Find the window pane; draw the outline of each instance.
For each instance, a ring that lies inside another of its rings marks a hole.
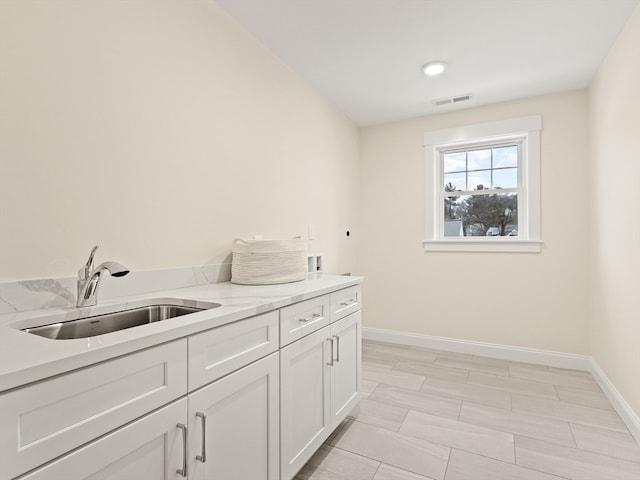
[[[456,172],[465,171],[466,167],[466,152],[459,152],[461,153],[444,154],[444,172]]]
[[[468,173],[468,190],[482,190],[491,188],[491,173],[490,169],[485,171],[476,171]]]
[[[518,146],[509,146],[505,147],[493,148],[493,168],[510,167],[517,167],[518,153]]]
[[[468,151],[468,170],[476,170],[491,169],[491,149],[486,149],[482,150]]]
[[[517,177],[517,168],[506,168],[508,169],[493,170],[493,188],[518,188]]]
[[[444,237],[468,236],[518,236],[517,196],[514,192],[506,194],[480,195],[468,195],[456,197],[445,197],[444,206],[444,218],[443,233]]]
[[[466,190],[466,173],[454,173],[450,174],[445,174],[444,179],[445,191]]]
[[[445,220],[456,219],[458,218],[459,202],[460,197],[445,197],[445,207],[444,212],[445,216]]]

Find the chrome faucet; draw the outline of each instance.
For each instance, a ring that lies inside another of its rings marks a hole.
[[[90,255],[85,266],[78,271],[77,291],[78,293],[76,307],[96,306],[97,302],[97,297],[98,289],[102,275],[105,271],[115,277],[120,277],[128,274],[129,270],[121,264],[111,261],[104,262],[94,269],[93,266],[93,259],[98,246],[94,246],[91,251]]]

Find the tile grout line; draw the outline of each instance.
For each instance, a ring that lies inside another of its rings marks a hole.
[[[546,419],[552,421],[561,423],[569,427],[572,445],[561,444],[556,444],[571,449],[586,453],[594,454],[614,460],[620,460],[629,462],[633,462],[633,460],[616,457],[604,453],[580,449],[576,440],[573,425],[582,426],[604,430],[608,432],[620,434],[624,432],[600,425],[595,425],[578,421],[571,421],[564,418],[553,416],[553,412],[540,413],[532,412],[526,410],[514,410],[514,395],[519,395],[523,397],[531,399],[532,402],[538,401],[542,402],[546,401],[565,405],[568,407],[574,406],[578,408],[582,408],[598,410],[605,412],[611,412],[619,417],[619,414],[614,410],[594,406],[575,402],[562,400],[559,393],[559,387],[576,390],[580,392],[584,391],[587,397],[591,391],[587,388],[583,388],[579,385],[573,385],[569,378],[567,378],[568,384],[565,385],[561,383],[544,381],[537,379],[519,378],[512,375],[512,365],[508,365],[508,374],[502,378],[510,378],[533,385],[545,384],[552,386],[556,398],[540,397],[534,394],[513,391],[486,386],[485,387],[495,391],[506,391],[509,396],[509,405],[508,410],[515,413],[521,413]],[[467,453],[480,456],[495,461],[515,466],[534,472],[541,472],[554,478],[563,479],[568,478],[557,474],[541,470],[518,464],[518,448],[516,448],[516,438],[528,438],[549,445],[555,445],[555,441],[537,438],[511,432],[503,432],[510,434],[513,438],[513,446],[514,464],[495,458],[473,452]],[[460,422],[462,410],[466,402],[473,402],[473,400],[468,398],[464,399],[460,398],[455,395],[440,394],[431,392],[425,392],[445,400],[455,400],[459,401],[457,421]],[[451,382],[471,385],[475,385],[469,383],[469,379],[472,373],[476,372],[475,370],[450,367],[435,364],[440,354],[436,354],[434,361],[425,363],[438,367],[447,368],[466,371],[466,378],[464,382]],[[406,410],[401,426],[405,424],[410,411],[421,412],[410,407],[398,405],[392,402],[376,400],[383,404],[403,408]],[[453,447],[438,442],[431,441],[432,443],[441,445],[449,448],[449,452],[444,475],[446,476],[451,460]],[[417,392],[421,392],[425,385],[428,385],[429,375],[425,375]],[[561,372],[551,372],[559,376],[556,380],[563,380],[562,376],[567,376]],[[414,390],[392,385],[382,384],[394,388],[404,389],[415,392]],[[451,418],[433,413],[428,414],[444,418]],[[392,369],[401,361],[397,359],[393,364]],[[383,462],[380,462],[376,471],[376,475],[380,467]],[[484,373],[489,374],[491,373],[479,371],[476,373]],[[491,430],[502,431],[492,427]],[[437,380],[445,380],[437,377],[434,378]],[[547,365],[546,371],[551,371]],[[463,422],[472,424],[476,425],[472,422]],[[493,408],[501,408],[494,405]],[[467,452],[458,448],[457,450]],[[355,452],[349,452],[357,455]],[[473,356],[470,360],[474,360]],[[459,381],[461,377],[457,377]],[[487,428],[491,428],[481,424]],[[410,362],[413,360],[406,360]],[[414,360],[418,362],[421,360]]]
[[[484,423],[475,423],[474,421],[464,420],[457,420],[463,423],[481,427],[498,432],[509,434],[513,436],[517,436],[554,445],[577,449],[583,451],[588,451],[575,446],[577,443],[573,440],[574,445],[568,445],[564,443],[559,443],[556,441],[537,437],[521,433],[518,433],[499,428],[495,426],[489,426]],[[560,423],[566,424],[570,426],[571,422],[553,419],[550,419]],[[590,452],[609,457],[611,455],[604,454],[597,452]],[[613,433],[621,433],[619,432],[609,431]],[[476,455],[485,456],[481,454],[476,453]],[[515,411],[514,413],[524,413]],[[619,457],[610,457],[614,459]],[[595,429],[599,427],[591,427]],[[486,457],[490,459],[494,457]],[[571,432],[572,436],[573,438],[573,432]]]
[[[371,478],[371,480],[375,480],[375,478],[377,475],[378,471],[379,471],[382,464],[382,462],[378,462],[378,466],[377,466],[376,470]]]
[[[345,449],[337,446],[333,446],[333,448],[364,458],[371,460],[379,464],[378,469],[384,462],[378,459]],[[427,477],[417,472],[391,464],[386,463],[384,464],[392,467],[412,473],[416,475],[422,476],[430,480],[430,477]]]
[[[447,460],[445,467],[445,469],[443,475],[442,480],[446,480],[447,473],[449,466],[453,450],[453,447],[450,447],[449,450]]]
[[[627,458],[613,456],[607,453],[592,450],[588,450],[579,446],[577,441],[575,438],[575,434],[573,430],[573,426],[585,426],[588,428],[593,428],[599,430],[604,430],[611,433],[625,435],[621,432],[614,431],[603,429],[599,427],[592,427],[588,425],[583,425],[579,423],[573,422],[567,422],[574,441],[575,447],[570,447],[582,452],[598,455],[610,458],[615,460],[619,460],[636,463],[640,464],[640,457],[638,460],[634,460]],[[628,436],[635,441],[634,437],[629,433]]]
[[[596,455],[600,457],[604,457],[610,460],[623,462],[628,463],[638,463],[640,466],[640,462],[635,462],[632,460],[616,457],[603,453],[586,450],[580,448],[576,446],[559,445],[559,446],[570,449],[587,454]],[[551,442],[547,442],[525,435],[517,434],[518,437],[529,439],[539,442],[548,443],[553,443]],[[520,466],[552,475],[556,475],[556,474],[549,472],[541,470],[537,470],[530,467],[519,465]]]
[[[554,473],[551,473],[547,471],[537,469],[515,463],[520,468],[526,469],[530,471],[541,473],[549,476],[563,480],[576,480],[569,477],[561,476]]]
[[[574,435],[573,429],[570,422],[567,422],[569,427],[570,432],[572,436],[575,447],[576,448],[578,448],[578,443],[575,438],[575,433]]]

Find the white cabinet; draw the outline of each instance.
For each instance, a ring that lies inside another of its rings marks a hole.
[[[24,476],[20,480],[130,480],[134,479],[155,480],[176,480],[184,478],[177,471],[183,468],[186,451],[182,432],[177,423],[186,424],[187,418],[187,400],[181,399],[86,445]]]
[[[273,354],[239,370],[189,395],[189,478],[195,480],[277,480],[279,476],[279,400],[278,383],[279,371],[278,352]]]
[[[0,480],[157,480],[291,480],[357,403],[361,379],[361,345],[360,286],[356,286],[323,295],[270,312],[237,321],[2,393],[0,397]]]
[[[330,365],[331,351],[329,342],[330,334],[330,327],[326,327],[283,348],[280,353],[281,371],[280,387],[281,397],[281,480],[291,479],[321,445],[330,433],[331,425],[330,402]]]
[[[361,313],[357,311],[331,325],[331,336],[335,347],[331,370],[331,428],[334,429],[342,422],[357,403],[361,389]]]
[[[361,312],[358,310],[332,324],[282,348],[280,353],[281,431],[281,480],[290,480],[310,458],[357,403],[361,389]]]

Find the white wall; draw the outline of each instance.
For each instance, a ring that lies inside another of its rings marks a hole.
[[[595,359],[631,407],[640,415],[640,7],[638,7],[601,66],[589,89],[589,127],[591,171],[590,200],[592,249],[591,254],[591,338]]]
[[[580,354],[588,354],[587,307],[588,274],[587,255],[588,231],[587,93],[583,90],[505,103],[363,129],[361,135],[361,241],[359,272],[365,275],[365,326],[375,328]],[[543,249],[541,254],[424,252],[425,158],[422,135],[427,131],[534,114],[543,115],[543,128],[541,136],[542,168],[541,204]]]
[[[220,262],[228,258],[232,237],[258,234],[279,236],[303,233],[312,222],[317,238],[310,247],[323,253],[327,271],[353,271],[366,275],[365,326],[581,354],[595,353],[596,359],[634,409],[640,412],[640,290],[639,171],[640,23],[638,9],[589,89],[506,103],[362,129],[360,163],[357,128],[317,94],[210,1],[137,1],[133,2],[1,0],[0,9],[0,281],[73,275],[94,243],[102,244],[101,258],[118,260],[135,270]],[[542,254],[424,253],[421,245],[424,235],[424,151],[421,140],[425,131],[533,114],[542,114],[542,235],[545,242]],[[343,236],[345,226],[356,234],[349,241]],[[357,188],[362,207],[356,217]]]
[[[310,248],[323,253],[326,270],[339,272],[353,270],[354,239],[345,239],[344,227],[356,230],[356,192],[359,142],[357,128],[210,1],[2,0],[0,16],[2,75],[0,89],[0,281],[74,275],[94,243],[102,245],[98,260],[112,259],[138,270],[221,262],[228,258],[233,237],[257,234],[279,237],[307,233],[307,224],[314,224],[316,237]]]

